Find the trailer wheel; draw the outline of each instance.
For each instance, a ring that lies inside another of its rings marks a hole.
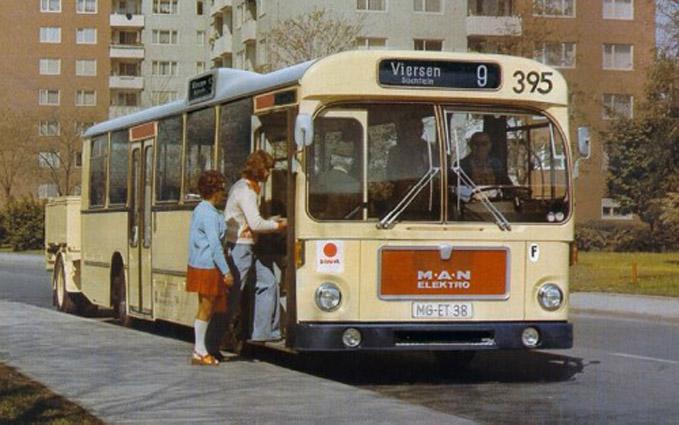
[[[54,304],[55,304],[58,310],[70,314],[80,314],[81,310],[80,305],[74,297],[74,295],[69,293],[66,288],[66,272],[61,255],[58,255],[54,266],[52,280]]]
[[[115,295],[113,298],[113,307],[115,316],[124,327],[131,327],[133,323],[133,319],[127,314],[126,291],[126,287],[124,271],[120,270],[113,279],[113,286],[115,289]]]

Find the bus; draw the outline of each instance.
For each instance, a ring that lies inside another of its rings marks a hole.
[[[442,354],[504,349],[562,349],[572,347],[572,325],[568,320],[569,264],[574,237],[573,157],[570,148],[567,84],[558,71],[530,59],[492,54],[371,50],[339,53],[266,74],[230,69],[215,69],[190,78],[184,99],[93,125],[83,137],[82,196],[54,200],[47,205],[46,262],[53,267],[54,302],[61,311],[78,312],[88,303],[112,309],[120,319],[162,320],[191,327],[197,310],[196,294],[185,291],[190,215],[199,200],[197,178],[203,170],[216,169],[226,175],[227,187],[238,179],[245,159],[253,150],[264,149],[276,159],[274,168],[261,193],[263,216],[286,216],[290,227],[285,235],[261,236],[257,249],[274,260],[280,285],[282,348],[296,352],[362,350],[430,350]],[[587,156],[586,128],[577,151]]]

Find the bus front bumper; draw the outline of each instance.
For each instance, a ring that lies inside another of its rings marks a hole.
[[[573,347],[573,325],[567,322],[519,322],[425,323],[334,323],[303,322],[296,325],[293,348],[299,351],[391,350],[488,350],[511,349],[566,349]],[[349,327],[360,331],[361,341],[357,347],[348,347],[343,342],[343,334]],[[522,333],[528,328],[533,328],[539,332],[539,339],[537,345],[527,347],[522,340]]]

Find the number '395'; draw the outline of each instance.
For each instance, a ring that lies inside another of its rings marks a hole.
[[[532,93],[538,92],[541,94],[546,94],[552,91],[553,87],[553,83],[551,79],[553,72],[542,72],[540,73],[533,71],[527,73],[518,69],[513,75],[516,83],[513,89],[516,94],[524,93],[527,89]]]

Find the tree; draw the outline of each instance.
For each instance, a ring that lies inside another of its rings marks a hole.
[[[3,106],[0,110],[0,149],[0,184],[5,201],[9,202],[13,197],[16,186],[31,166],[32,156],[27,154],[35,143],[37,136],[35,121],[30,114],[23,114]]]
[[[72,111],[60,110],[52,113],[51,120],[58,122],[60,127],[58,135],[49,137],[37,144],[34,150],[38,157],[39,163],[51,183],[55,185],[58,195],[61,196],[73,194],[79,183],[79,172],[82,144],[82,133],[85,129],[82,115]],[[90,123],[95,122],[92,118]]]
[[[620,202],[621,212],[631,212],[636,214],[654,230],[661,231],[677,225],[671,221],[678,218],[675,210],[679,193],[679,118],[673,109],[676,104],[679,84],[679,59],[660,53],[649,73],[644,102],[640,106],[638,116],[632,119],[621,117],[615,119],[609,131],[603,134],[604,141],[609,158],[608,190],[611,197]]]
[[[266,36],[269,43],[271,65],[273,69],[279,69],[283,67],[355,48],[357,36],[361,33],[363,26],[363,21],[359,19],[353,22],[346,18],[333,16],[324,9],[315,9],[308,13],[284,20],[271,29]]]
[[[679,57],[679,0],[658,0],[657,5],[657,10],[659,18],[658,26],[661,31],[661,37],[659,37],[659,47],[667,56]]]

